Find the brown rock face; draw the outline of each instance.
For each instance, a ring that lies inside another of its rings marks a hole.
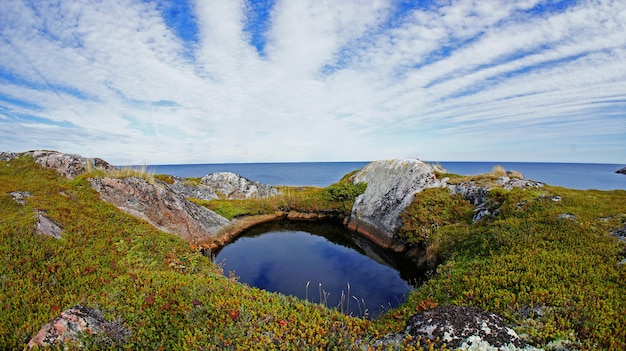
[[[102,199],[113,204],[124,211],[139,218],[144,219],[161,230],[175,234],[187,241],[193,243],[209,241],[217,231],[229,224],[228,220],[205,208],[197,205],[169,190],[166,185],[152,184],[141,178],[135,177],[129,177],[123,179],[105,178],[90,179],[92,187],[98,191]]]

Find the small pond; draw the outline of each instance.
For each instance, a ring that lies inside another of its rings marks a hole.
[[[422,272],[418,272],[412,264],[401,256],[381,249],[335,222],[307,222],[283,220],[263,224],[253,227],[233,242],[227,245],[215,255],[215,263],[222,265],[225,275],[235,275],[240,282],[269,291],[292,295],[311,302],[321,303],[329,307],[335,307],[344,313],[367,318],[376,318],[381,312],[397,306],[404,302],[409,292],[424,279]]]

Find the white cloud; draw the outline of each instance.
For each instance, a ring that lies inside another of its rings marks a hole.
[[[184,43],[166,23],[154,4],[124,0],[95,3],[80,1],[26,5],[20,0],[5,1],[0,18],[0,126],[0,148],[16,150],[43,147],[101,157],[116,163],[159,163],[330,160],[363,160],[392,157],[418,156],[427,159],[481,159],[497,157],[533,160],[538,155],[525,155],[513,149],[528,143],[551,143],[562,137],[564,149],[571,138],[585,136],[589,149],[598,150],[604,137],[625,134],[626,102],[626,4],[620,1],[581,2],[564,10],[550,12],[530,11],[539,1],[458,1],[439,6],[433,4],[398,14],[394,4],[384,1],[277,1],[269,14],[264,53],[258,53],[245,29],[247,5],[243,0],[197,1],[194,7],[199,43]],[[614,154],[626,151],[626,145],[612,144]],[[565,159],[553,161],[598,161],[594,159],[581,160]],[[614,155],[604,159],[618,161]]]

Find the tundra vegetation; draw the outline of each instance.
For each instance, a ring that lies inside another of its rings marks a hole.
[[[472,205],[442,189],[427,189],[419,195],[403,216],[404,225],[397,238],[427,250],[434,269],[431,279],[411,293],[406,303],[373,321],[347,316],[332,308],[247,286],[223,275],[220,268],[187,243],[173,235],[164,233],[100,200],[86,178],[104,175],[96,169],[71,181],[58,176],[51,170],[42,169],[27,156],[0,163],[0,345],[3,349],[22,349],[41,327],[67,308],[79,304],[101,309],[107,319],[123,323],[132,333],[124,343],[114,339],[85,336],[85,346],[94,349],[296,349],[361,349],[361,345],[389,333],[402,331],[407,319],[416,312],[439,305],[472,305],[503,316],[529,343],[550,349],[565,345],[571,349],[626,349],[626,264],[618,264],[625,257],[624,246],[609,232],[626,224],[626,191],[582,191],[548,186],[538,189],[490,190],[488,203],[496,215],[472,223]],[[348,176],[327,188],[281,187],[283,195],[262,200],[198,202],[229,217],[286,210],[349,212],[355,197],[367,186],[350,184]],[[41,211],[63,228],[61,240],[36,233],[36,211]],[[405,338],[405,350],[428,348],[427,342]],[[17,203],[9,193],[17,191],[31,193],[24,204]],[[167,181],[167,176],[156,176],[153,181]]]

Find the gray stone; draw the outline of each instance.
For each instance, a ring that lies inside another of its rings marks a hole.
[[[279,191],[272,186],[253,181],[234,173],[230,172],[218,172],[203,176],[200,183],[214,190],[218,195],[228,199],[240,199],[261,198],[265,198],[278,195]]]
[[[13,192],[8,193],[17,203],[21,205],[25,205],[28,198],[34,196],[29,192],[24,192],[17,191]]]
[[[622,174],[626,174],[626,167],[624,167],[620,169],[615,172],[616,173]]]
[[[30,341],[27,346],[28,349],[38,346],[49,346],[63,348],[80,348],[84,347],[83,337],[88,336],[94,341],[95,346],[107,349],[116,346],[120,346],[125,343],[130,336],[131,332],[118,321],[109,322],[103,316],[100,310],[90,308],[80,305],[76,305],[64,311],[57,317],[42,327],[34,337]]]
[[[0,152],[0,161],[11,161],[11,160],[16,158],[20,155],[19,153],[9,152]]]
[[[172,184],[168,184],[168,187],[175,193],[186,198],[194,198],[202,200],[211,200],[218,199],[218,197],[213,189],[210,188],[201,184],[197,186],[191,184],[183,178],[175,176],[169,176],[175,182]]]
[[[53,237],[57,239],[61,238],[62,229],[59,225],[48,218],[45,212],[37,211],[37,216],[38,220],[37,227],[37,232],[41,234]]]
[[[399,159],[391,160],[376,161],[367,165],[360,171],[354,175],[352,180],[354,184],[364,182],[368,184],[366,191],[357,197],[353,206],[348,224],[348,228],[359,232],[383,246],[390,247],[393,243],[393,238],[402,224],[400,215],[413,201],[416,194],[427,188],[441,187],[443,183],[435,176],[436,168],[417,159]]]
[[[162,184],[151,184],[142,178],[134,177],[120,179],[106,178],[89,179],[92,187],[98,191],[102,199],[113,204],[125,212],[147,221],[157,228],[163,231],[176,234],[188,242],[194,243],[212,238],[215,233],[230,223],[227,219],[203,207],[190,202],[186,197],[178,195]]]
[[[610,234],[615,237],[620,241],[624,243],[626,243],[626,225],[625,223],[622,227],[611,231]]]
[[[560,219],[564,219],[571,220],[575,222],[577,221],[577,217],[576,216],[572,214],[567,214],[568,213],[564,214],[559,214],[558,218]]]

